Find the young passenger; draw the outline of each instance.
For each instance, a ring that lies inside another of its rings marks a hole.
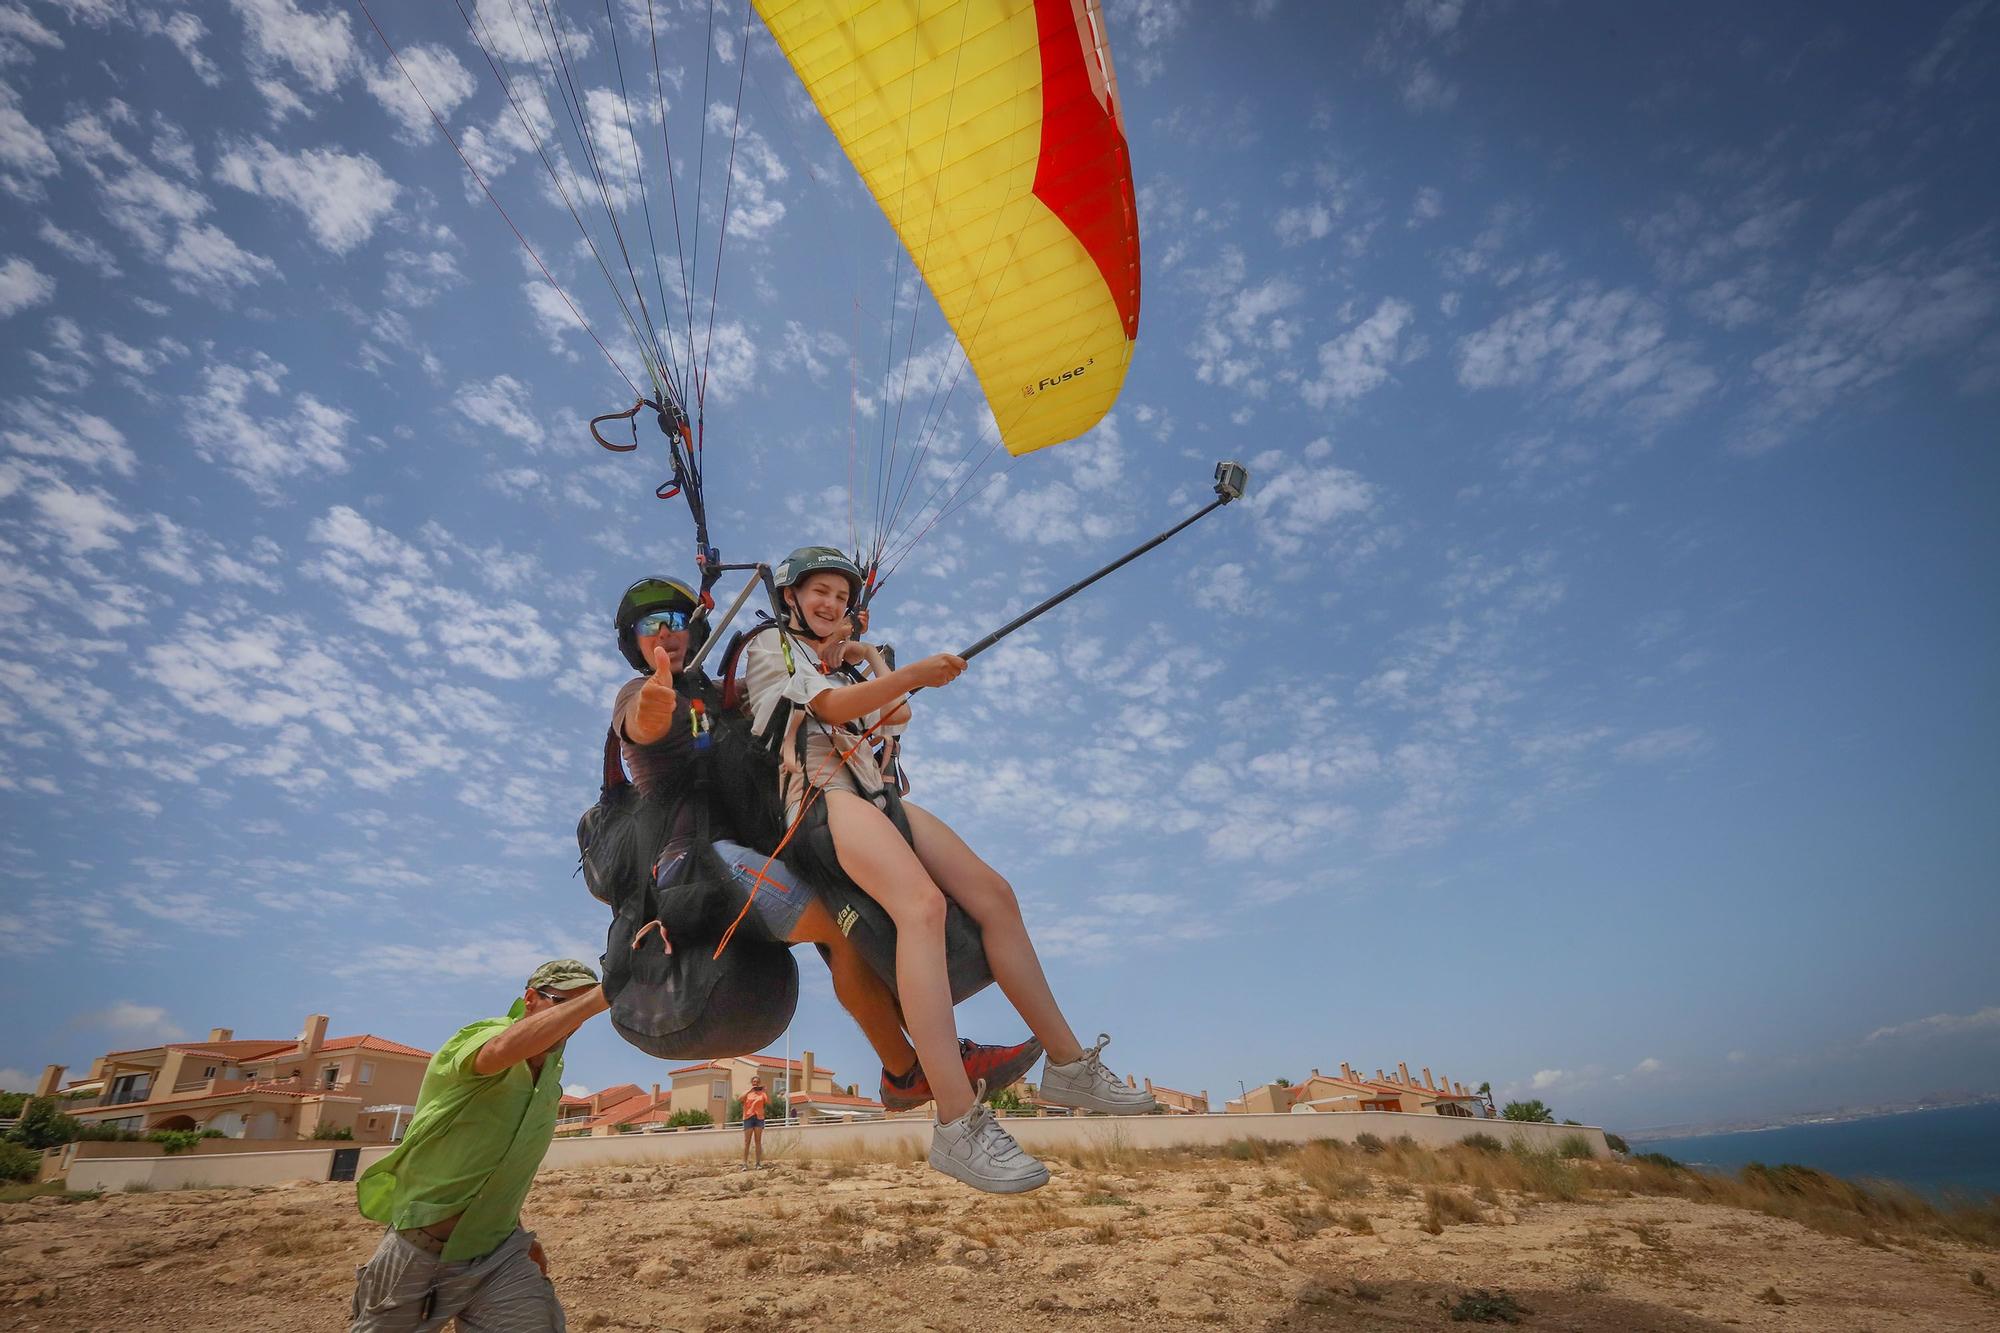
[[[656,870],[663,884],[671,878],[676,858],[687,851],[692,820],[688,802],[702,797],[689,782],[699,746],[710,733],[703,728],[720,705],[704,678],[677,689],[676,678],[706,630],[700,602],[691,588],[674,579],[650,578],[633,583],[621,599],[615,621],[620,649],[636,669],[650,672],[626,682],[615,699],[613,723],[627,772],[645,796],[682,805]],[[754,919],[773,940],[822,946],[838,1002],[854,1018],[882,1062],[880,1098],[887,1110],[910,1110],[933,1098],[905,1032],[895,996],[856,950],[815,893],[767,855],[730,840],[739,827],[729,810],[716,810],[711,822],[718,831],[717,851],[742,880],[766,876],[753,901]],[[1041,1043],[1032,1039],[1009,1047],[960,1042],[961,1077],[987,1080],[998,1089],[1023,1077],[1042,1055]]]
[[[1089,1049],[1080,1045],[1052,994],[1010,885],[937,817],[887,787],[873,747],[877,735],[908,723],[910,690],[945,686],[965,670],[965,661],[946,652],[891,671],[877,647],[845,639],[849,610],[863,583],[858,568],[833,547],[807,547],[794,551],[774,572],[776,630],[755,635],[743,652],[754,730],[759,736],[792,738],[796,761],[781,772],[782,797],[792,824],[825,822],[840,869],[891,915],[897,928],[896,979],[904,1021],[939,1114],[929,1158],[934,1167],[980,1189],[1008,1194],[1037,1188],[1048,1180],[1047,1168],[1021,1149],[981,1104],[957,1054],[943,933],[947,895],[979,924],[992,976],[1048,1052],[1040,1096],[1057,1105],[1117,1115],[1154,1111],[1151,1094],[1126,1086],[1099,1059],[1108,1036]],[[803,716],[802,729],[791,732],[794,716]]]

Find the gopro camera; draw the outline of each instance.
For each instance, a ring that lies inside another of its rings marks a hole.
[[[1243,497],[1247,486],[1247,469],[1241,464],[1231,461],[1218,462],[1215,471],[1215,491],[1225,503]]]

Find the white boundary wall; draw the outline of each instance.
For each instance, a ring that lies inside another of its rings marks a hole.
[[[1351,1141],[1370,1132],[1386,1142],[1406,1135],[1425,1147],[1444,1147],[1477,1133],[1551,1150],[1567,1136],[1580,1134],[1599,1158],[1611,1156],[1601,1129],[1377,1111],[1332,1113],[1161,1115],[1138,1117],[1002,1117],[1009,1131],[1032,1153],[1083,1147],[1149,1149],[1215,1147],[1241,1138],[1291,1144],[1322,1140]],[[76,1160],[67,1175],[70,1189],[181,1188],[248,1186],[328,1179],[332,1147],[265,1152]],[[714,1128],[554,1140],[543,1161],[542,1170],[740,1157],[743,1137],[737,1128]],[[765,1157],[775,1160],[833,1154],[925,1156],[929,1145],[929,1124],[919,1118],[768,1127],[764,1136]],[[364,1170],[389,1150],[384,1145],[362,1147],[357,1170]]]

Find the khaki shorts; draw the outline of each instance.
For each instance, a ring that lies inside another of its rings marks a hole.
[[[528,1254],[535,1235],[517,1228],[499,1247],[479,1259],[445,1262],[430,1248],[435,1239],[419,1234],[417,1240],[393,1230],[386,1233],[368,1263],[357,1269],[356,1286],[350,1312],[350,1333],[423,1333],[442,1328],[455,1318],[462,1333],[563,1333],[566,1323],[553,1286]]]

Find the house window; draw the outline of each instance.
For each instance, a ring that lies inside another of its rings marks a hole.
[[[211,1079],[217,1076],[217,1066],[205,1066],[202,1075],[203,1079]]]
[[[105,1120],[97,1122],[101,1127],[114,1130],[128,1131],[136,1131],[142,1127],[143,1118],[135,1116]]]
[[[331,1065],[324,1068],[322,1072],[322,1086],[326,1089],[331,1090],[337,1088],[339,1069],[338,1065]]]
[[[362,1062],[359,1066],[358,1080],[362,1085],[371,1083],[374,1070],[374,1065],[370,1062]]]

